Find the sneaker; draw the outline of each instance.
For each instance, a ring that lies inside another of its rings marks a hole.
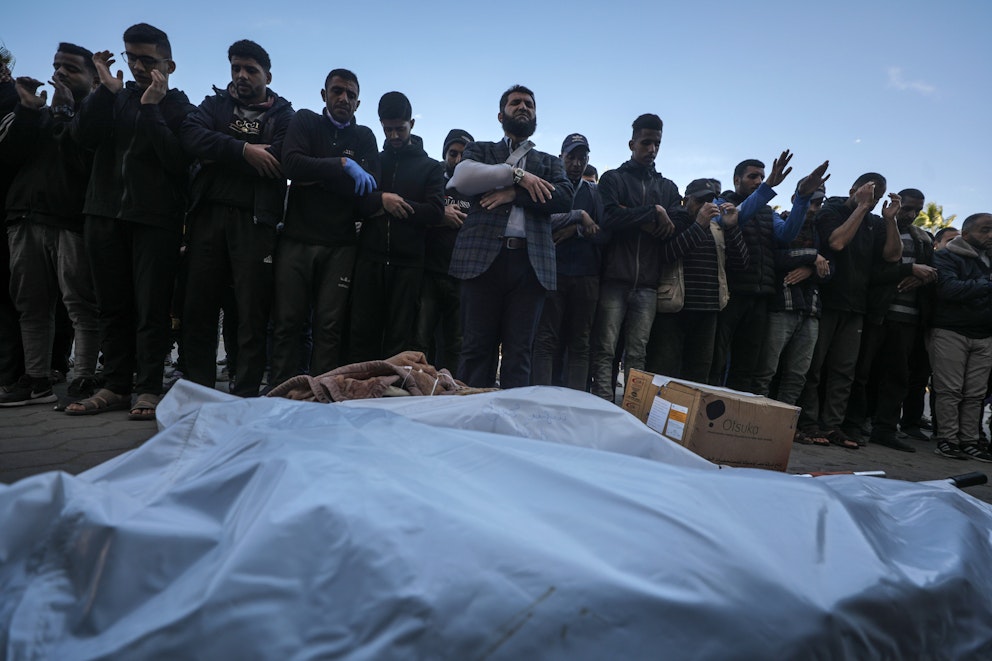
[[[931,419],[925,416],[920,418],[918,424],[919,428],[929,431],[932,431],[933,427]]]
[[[961,451],[956,444],[952,444],[946,441],[938,441],[937,445],[934,451],[935,454],[948,458],[954,459],[967,460],[968,456]]]
[[[992,463],[992,454],[991,454],[977,444],[972,443],[962,445],[960,452],[968,458],[988,463]]]
[[[882,445],[893,449],[909,453],[916,452],[916,448],[913,446],[893,436],[880,436],[871,438],[872,444]]]
[[[0,407],[9,407],[57,402],[58,398],[53,392],[48,378],[44,377],[37,379],[24,375],[18,381],[13,388],[0,394]]]

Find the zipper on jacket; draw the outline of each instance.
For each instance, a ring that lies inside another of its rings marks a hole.
[[[638,227],[637,239],[635,253],[635,275],[633,283],[634,288],[638,287],[639,275],[639,262],[642,233]],[[646,180],[642,179],[642,205],[647,205],[646,188]]]
[[[386,227],[386,265],[389,266],[391,262],[391,214],[385,213],[387,222]],[[392,177],[391,186],[395,189],[395,182],[398,171],[399,159],[397,154],[397,156]]]
[[[120,205],[118,212],[118,217],[124,211],[128,190],[126,180],[127,164],[131,152],[134,147],[138,131],[138,124],[140,117],[140,103],[138,112],[135,116],[132,134],[129,141],[128,146],[125,150],[121,160],[121,175],[122,191]]]

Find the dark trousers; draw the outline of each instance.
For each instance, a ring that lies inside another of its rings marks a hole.
[[[219,311],[231,297],[235,308],[236,338],[232,353],[237,356],[236,364],[228,366],[235,383],[233,395],[257,397],[266,365],[266,328],[270,313],[273,284],[273,253],[275,241],[275,228],[253,222],[251,211],[220,205],[207,205],[191,218],[190,237],[187,255],[187,286],[189,291],[184,303],[183,322],[183,351],[187,379],[212,388],[216,381],[217,328]]]
[[[840,428],[845,416],[852,383],[854,379],[861,340],[863,317],[862,313],[824,309],[821,316],[817,342],[803,392],[798,402],[802,409],[799,421],[799,429],[814,430],[821,426],[826,431]],[[824,384],[824,399],[821,407],[819,391],[822,377]]]
[[[710,373],[710,383],[717,385],[724,385],[724,374],[726,374],[726,387],[747,392],[755,392],[757,385],[753,378],[757,371],[762,345],[765,340],[768,317],[768,296],[756,296],[733,293],[725,308],[719,312],[712,367]]]
[[[924,326],[918,325],[917,330],[910,353],[909,367],[910,371],[907,393],[902,405],[902,411],[901,424],[908,426],[918,426],[924,413],[925,407],[926,388],[930,379],[931,370],[928,353],[926,347]]]
[[[547,292],[534,344],[532,383],[536,385],[552,385],[556,380],[553,373],[556,361],[563,348],[566,353],[563,384],[567,387],[578,390],[587,390],[590,365],[590,339],[595,316],[599,290],[599,276],[564,276],[560,274],[556,277],[558,290]]]
[[[676,313],[658,313],[655,318],[648,347],[647,362],[646,366],[648,371],[655,373],[702,383],[707,383],[711,370],[718,317],[718,311],[691,311],[683,310]]]
[[[483,275],[463,281],[461,295],[463,342],[458,378],[473,387],[494,387],[496,380],[496,358],[501,347],[500,387],[504,389],[530,385],[532,345],[544,301],[546,291],[537,279],[525,248],[513,250],[503,248]]]
[[[859,428],[871,416],[873,423],[872,438],[894,438],[898,428],[903,400],[907,392],[909,379],[909,359],[919,325],[895,321],[886,321],[881,324],[865,323],[862,334],[862,341],[844,423],[844,427]],[[876,384],[873,410],[870,406],[870,385]]]
[[[445,274],[425,272],[422,278],[415,344],[416,349],[425,353],[429,363],[438,368],[446,368],[450,371],[456,370],[461,349],[462,337],[460,314],[460,280]]]
[[[20,376],[24,374],[24,358],[19,319],[20,315],[16,308],[10,295],[10,256],[9,245],[7,241],[2,241],[3,245],[0,249],[0,385],[10,385],[16,382]]]
[[[169,229],[128,221],[90,215],[85,223],[85,239],[99,307],[101,344],[104,356],[104,376],[107,388],[118,394],[132,393],[132,376],[136,372],[133,390],[140,394],[162,394],[164,361],[171,342],[170,329],[170,308],[177,269],[181,236],[178,229]]]
[[[387,359],[401,352],[414,349],[414,334],[423,269],[419,267],[389,265],[368,260],[360,255],[356,260],[352,285],[352,300],[350,322],[350,362]]]
[[[274,326],[270,384],[279,384],[300,373],[301,357],[301,338],[313,309],[312,324],[313,347],[310,365],[310,374],[319,375],[340,366],[343,329],[347,320],[350,290],[357,248],[353,246],[328,246],[303,243],[284,236],[278,241],[275,258],[274,299],[273,312]]]

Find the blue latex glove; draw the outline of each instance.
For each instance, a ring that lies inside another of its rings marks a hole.
[[[344,166],[345,172],[355,180],[355,191],[356,195],[363,196],[375,190],[376,184],[374,177],[368,173],[356,162],[349,158],[345,158],[345,164]]]

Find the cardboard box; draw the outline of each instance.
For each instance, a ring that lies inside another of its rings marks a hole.
[[[800,409],[765,397],[666,377],[631,369],[625,392],[622,407],[660,434],[713,462],[724,465],[786,471]]]

